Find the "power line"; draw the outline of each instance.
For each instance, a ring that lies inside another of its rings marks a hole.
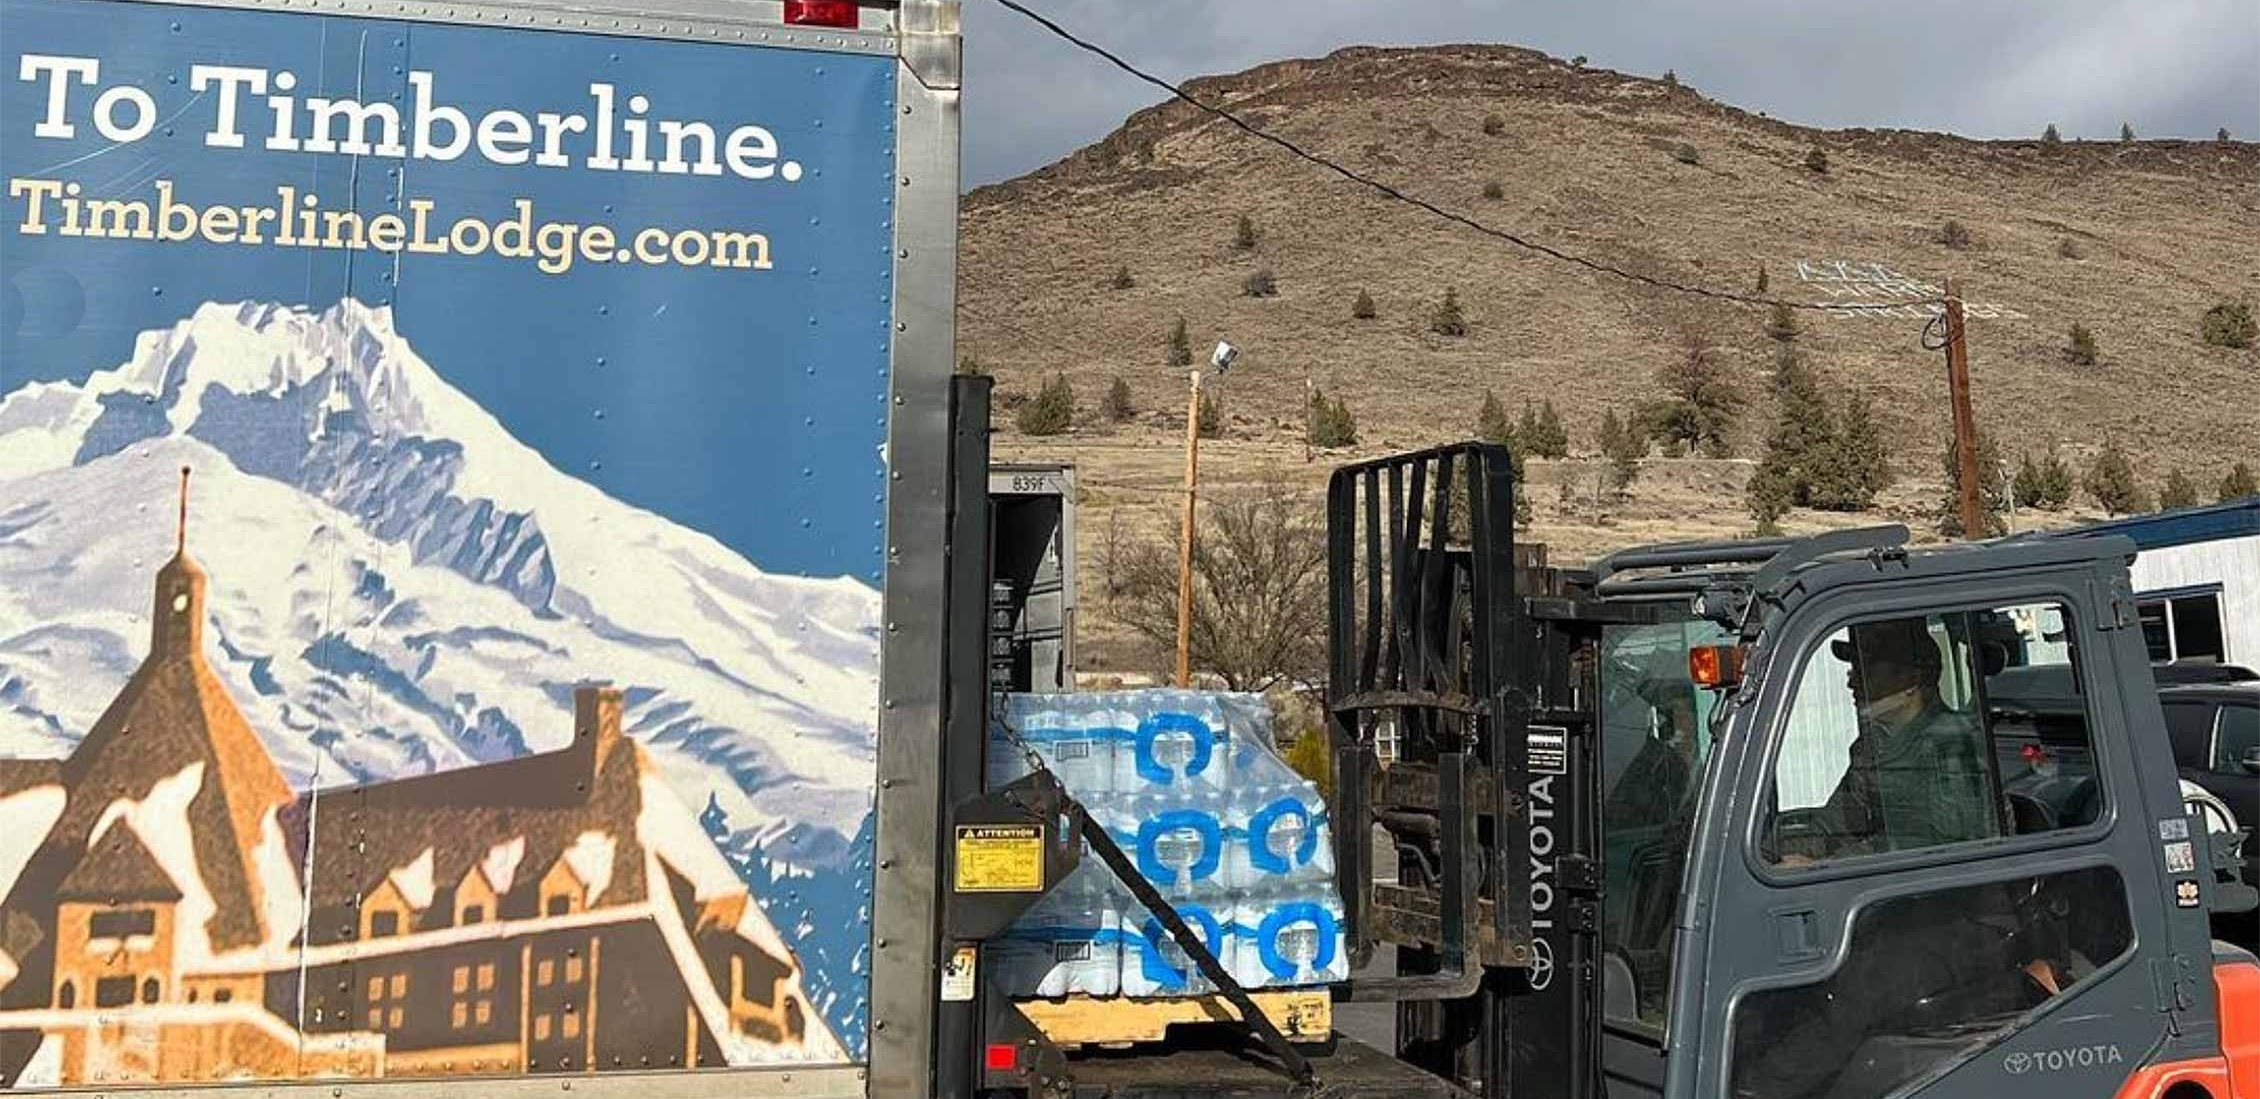
[[[1598,273],[1668,291],[1741,304],[1823,312],[1842,310],[1876,310],[1943,302],[1939,298],[1898,300],[1888,303],[1799,302],[1692,285],[1626,269],[1608,262],[1572,253],[1483,223],[1357,171],[1258,126],[1227,109],[1201,101],[1172,84],[1141,69],[1111,51],[1072,32],[1017,0],[994,0],[998,4],[1034,22],[1053,35],[1108,62],[1121,71],[1298,158],[1394,200],[1413,206],[1431,215],[1535,253]]]

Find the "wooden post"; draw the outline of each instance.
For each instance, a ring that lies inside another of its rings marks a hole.
[[[1185,488],[1180,549],[1179,599],[1176,644],[1176,685],[1181,689],[1190,687],[1190,642],[1193,601],[1192,572],[1194,549],[1201,406],[1201,371],[1191,372],[1186,452]]]
[[[1956,280],[1950,276],[1946,281],[1945,321],[1949,384],[1960,487],[1960,511],[1965,540],[1983,539],[1986,533],[1973,407],[1966,344],[1964,308]]]
[[[1305,415],[1304,460],[1307,465],[1314,460],[1314,456],[1311,439],[1315,424],[1314,398],[1316,393],[1314,376],[1306,374],[1304,409]]]

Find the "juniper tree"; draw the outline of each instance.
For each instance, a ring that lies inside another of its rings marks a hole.
[[[2146,510],[2147,498],[2139,483],[2131,461],[2114,439],[2108,439],[2101,453],[2090,466],[2083,481],[2083,488],[2110,515],[2131,514]]]
[[[1430,330],[1439,335],[1456,338],[1465,336],[1468,330],[1466,322],[1456,295],[1456,288],[1448,287],[1445,297],[1431,317]]]
[[[1035,399],[1022,406],[1017,415],[1017,425],[1023,434],[1034,436],[1049,436],[1063,433],[1071,426],[1074,412],[1074,398],[1071,386],[1062,373],[1043,386]]]

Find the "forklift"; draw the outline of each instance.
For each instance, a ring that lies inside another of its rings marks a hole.
[[[952,614],[941,765],[939,985],[931,1095],[951,1097],[1373,1096],[1388,1099],[1871,1099],[2042,1095],[2190,1099],[2260,1098],[2260,960],[2210,939],[2208,913],[2254,906],[2233,844],[2215,844],[2182,804],[2130,589],[2124,539],[2036,537],[1918,549],[1896,525],[1797,538],[1639,547],[1569,570],[1514,539],[1511,458],[1501,447],[1470,443],[1356,463],[1333,472],[1328,491],[1330,665],[1325,697],[1337,777],[1329,806],[1353,969],[1333,1000],[1394,1006],[1394,1043],[1292,1040],[1267,1018],[1067,790],[1046,770],[988,789],[987,614]],[[1104,861],[1230,1004],[1238,1021],[1174,1031],[1166,1045],[1095,1051],[1055,1047],[983,973],[981,948],[1086,857]],[[994,537],[986,512],[986,379],[959,379],[950,531],[952,583],[984,589]],[[1017,843],[1026,872],[996,872]]]

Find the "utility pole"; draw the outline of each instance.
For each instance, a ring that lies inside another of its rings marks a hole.
[[[1946,279],[1945,330],[1949,388],[1952,410],[1960,490],[1960,511],[1965,540],[1983,539],[1985,530],[1975,424],[1968,364],[1964,308],[1957,281],[1951,277]]]
[[[1199,452],[1202,372],[1196,370],[1191,373],[1186,449],[1185,481],[1180,552],[1179,598],[1176,643],[1176,686],[1182,689],[1190,687],[1190,642],[1193,601],[1193,564]]]

